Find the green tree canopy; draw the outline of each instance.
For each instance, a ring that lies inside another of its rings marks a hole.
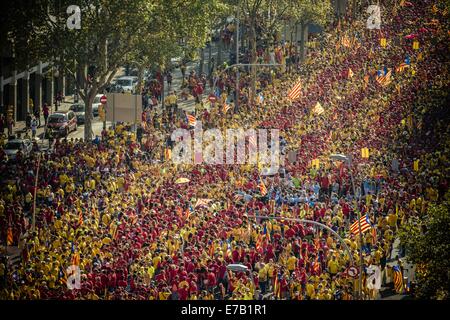
[[[423,299],[449,299],[450,279],[450,214],[449,210],[450,206],[450,200],[446,200],[442,204],[430,206],[427,211],[427,215],[418,220],[412,221],[403,227],[400,234],[401,242],[406,246],[408,260],[417,265],[416,271],[416,275],[418,283],[417,292],[417,297]]]

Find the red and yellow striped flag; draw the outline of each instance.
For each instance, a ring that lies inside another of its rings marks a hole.
[[[188,123],[189,125],[195,127],[196,123],[196,121],[197,121],[195,116],[193,115],[189,115],[189,114],[187,115]]]
[[[289,99],[293,101],[294,100],[298,99],[301,95],[301,80],[298,80],[297,82],[288,94]]]
[[[7,231],[7,244],[8,246],[12,246],[14,242],[13,235],[13,231],[12,227],[9,227]]]
[[[74,265],[79,266],[80,264],[80,254],[77,252],[75,252],[72,256],[71,262],[73,266]]]
[[[264,196],[267,194],[267,189],[262,179],[260,179],[260,182],[259,187],[261,195]]]
[[[79,210],[78,222],[78,226],[84,225],[83,224],[84,220],[83,219],[83,214],[81,210]]]
[[[223,106],[223,113],[226,114],[230,108],[231,108],[229,104],[225,103]]]

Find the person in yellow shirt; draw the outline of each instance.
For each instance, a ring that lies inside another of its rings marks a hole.
[[[268,273],[268,265],[266,265],[263,263],[261,263],[261,266],[259,272],[258,270],[259,285],[262,294],[265,294],[267,289]]]
[[[389,226],[392,230],[396,230],[397,228],[397,222],[398,218],[397,213],[396,215],[393,211],[389,213],[387,217],[387,222]]]
[[[336,275],[339,271],[339,267],[340,267],[338,262],[335,256],[333,256],[331,260],[328,263],[328,269],[331,275]]]
[[[306,285],[306,297],[311,300],[314,299],[315,295],[315,288],[312,280],[308,280],[307,284]]]
[[[293,272],[295,270],[298,259],[293,255],[292,255],[288,258],[287,263],[287,267],[289,272]]]

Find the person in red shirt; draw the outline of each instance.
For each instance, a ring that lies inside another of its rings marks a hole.
[[[213,292],[213,291],[217,284],[216,277],[215,273],[213,272],[209,272],[207,276],[207,287],[206,287],[209,292]]]

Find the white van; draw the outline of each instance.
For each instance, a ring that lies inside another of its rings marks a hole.
[[[117,79],[116,84],[117,86],[121,87],[124,93],[126,92],[133,93],[136,91],[137,81],[138,83],[138,77],[132,76],[124,76]]]

